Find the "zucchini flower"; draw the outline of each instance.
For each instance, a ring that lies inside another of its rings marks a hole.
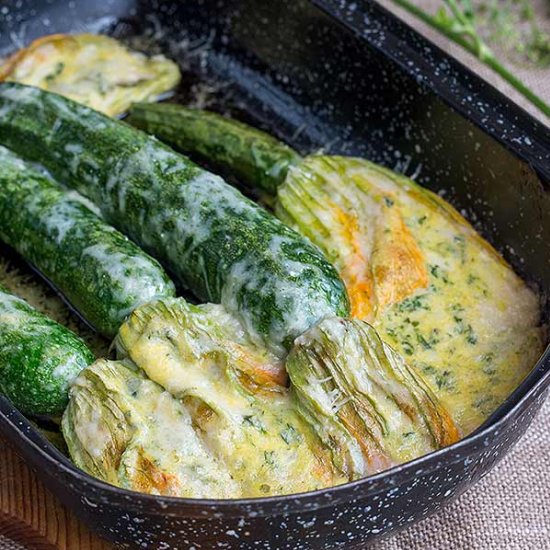
[[[394,350],[382,341],[372,326],[360,320],[347,320],[334,317],[325,320],[299,337],[289,355],[286,363],[298,409],[332,453],[333,460],[339,469],[352,479],[362,478],[451,444],[459,439],[459,432],[449,415],[423,381]]]
[[[373,328],[363,322],[330,317],[298,339],[285,364],[291,379],[290,389],[284,384],[284,365],[272,353],[251,343],[239,323],[219,305],[191,305],[180,299],[168,299],[137,308],[120,330],[116,340],[117,361],[100,360],[85,370],[74,383],[62,425],[70,454],[77,465],[93,475],[118,486],[149,493],[178,496],[220,498],[254,497],[310,491],[363,477],[447,445],[459,438],[456,427],[433,395],[396,352],[381,342]]]
[[[277,216],[285,223],[310,239],[338,270],[348,292],[353,316],[371,323],[383,339],[408,360],[442,402],[464,433],[473,431],[501,404],[526,376],[542,352],[544,340],[540,322],[539,298],[514,272],[501,256],[471,226],[454,208],[437,195],[400,175],[363,159],[313,154],[303,158],[267,134],[215,114],[167,104],[151,105],[142,104],[132,107],[130,122],[191,155],[198,157],[237,175],[243,184],[268,196]]]
[[[353,315],[372,324],[385,342],[406,358],[427,383],[466,434],[474,430],[510,395],[536,362],[543,348],[538,298],[493,248],[470,225],[457,211],[437,195],[405,178],[362,159],[313,155],[291,168],[284,183],[278,189],[275,211],[278,217],[316,243],[338,270],[348,290]]]
[[[180,402],[128,362],[100,360],[83,371],[72,386],[69,404],[62,421],[62,430],[73,462],[86,472],[113,485],[146,493],[174,496],[204,498],[230,498],[237,493],[238,487],[223,464],[209,453],[199,436],[195,432],[191,415]]]
[[[149,304],[136,309],[119,331],[116,341],[118,362],[99,361],[83,373],[72,388],[70,404],[63,419],[63,429],[71,455],[77,465],[92,474],[114,484],[140,491],[191,497],[250,497],[301,492],[338,484],[348,480],[332,463],[330,452],[294,407],[285,380],[284,365],[268,351],[251,343],[239,323],[219,305],[192,306],[179,298]]]

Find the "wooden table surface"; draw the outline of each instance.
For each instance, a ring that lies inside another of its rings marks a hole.
[[[107,544],[94,535],[81,523],[48,491],[44,487],[34,474],[6,443],[0,439],[0,550],[17,546],[8,546],[8,542],[12,541],[29,550],[114,550],[112,545]]]

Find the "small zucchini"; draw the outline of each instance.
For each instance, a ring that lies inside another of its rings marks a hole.
[[[268,134],[234,120],[229,119],[212,112],[187,108],[170,103],[154,104],[139,103],[132,106],[127,122],[152,134],[181,151],[222,170],[228,167],[239,182],[250,188],[258,188],[270,195],[275,195],[278,186],[283,183],[290,167],[298,163],[302,159],[293,149]]]
[[[7,396],[20,411],[29,415],[60,415],[68,402],[68,388],[73,379],[87,366],[94,361],[94,357],[83,341],[68,329],[57,323],[35,309],[23,300],[9,293],[0,286],[0,392]]]
[[[346,316],[349,312],[349,302],[345,288],[335,269],[317,248],[223,181],[144,133],[58,95],[15,83],[0,84],[0,142],[31,160],[40,162],[60,180],[72,186],[98,205],[107,220],[164,263],[199,299],[223,303],[230,312],[235,314],[255,340],[265,342],[272,350],[282,354],[295,338],[327,315]]]
[[[157,261],[145,254],[139,247],[106,223],[83,203],[74,192],[66,192],[56,183],[30,166],[5,148],[0,147],[0,239],[10,245],[46,277],[63,295],[68,302],[101,334],[111,338],[127,316],[139,305],[156,298],[175,296],[174,286]]]

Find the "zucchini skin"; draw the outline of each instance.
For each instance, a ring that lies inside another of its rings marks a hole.
[[[20,411],[29,415],[60,415],[68,403],[68,388],[73,379],[86,367],[94,361],[94,356],[82,340],[68,329],[49,318],[21,299],[11,294],[0,285],[0,392],[7,396]]]
[[[58,95],[14,83],[3,83],[0,90],[0,142],[31,160],[40,162],[60,180],[72,186],[98,205],[107,220],[167,266],[183,286],[191,290],[199,299],[222,303],[239,318],[254,340],[264,342],[275,352],[283,353],[295,338],[326,316],[346,316],[349,312],[349,303],[345,288],[335,269],[324,257],[321,251],[218,177],[198,167],[188,159],[144,133]]]
[[[301,160],[300,155],[291,148],[268,134],[247,125],[212,112],[188,108],[175,104],[162,103],[158,104],[137,103],[133,105],[126,120],[131,124],[151,134],[180,151],[223,170],[229,168],[239,182],[251,189],[259,188],[270,196],[276,194],[277,187],[283,183],[290,167]]]
[[[162,297],[171,297],[175,295],[174,285],[157,261],[150,257],[126,237],[106,223],[79,200],[62,189],[58,184],[32,168],[6,149],[0,146],[0,238],[19,253],[45,276],[63,295],[67,300],[99,333],[112,338],[124,320],[138,305]]]

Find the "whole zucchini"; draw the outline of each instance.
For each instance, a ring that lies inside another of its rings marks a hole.
[[[87,366],[93,362],[94,357],[83,341],[68,329],[57,323],[35,309],[23,300],[7,292],[6,288],[0,287],[0,392],[7,396],[21,412],[31,415],[57,415],[62,413],[68,401],[68,387],[71,381]]]
[[[72,194],[66,192],[56,183],[31,167],[5,148],[0,147],[0,239],[11,246],[37,268],[64,296],[77,311],[104,336],[112,337],[125,319],[137,306],[157,298],[175,296],[174,286],[156,260],[150,257],[126,237],[107,224]]]
[[[336,271],[317,248],[223,181],[144,133],[60,96],[15,83],[5,83],[0,86],[0,142],[32,160],[40,162],[61,180],[75,188],[98,205],[106,219],[167,265],[183,285],[193,291],[199,299],[222,303],[237,316],[255,339],[266,342],[272,350],[282,353],[294,338],[327,315],[348,315],[349,305],[346,291]]]
[[[186,108],[176,104],[161,103],[155,104],[137,103],[132,106],[128,122],[133,125],[157,136],[177,149],[210,164],[214,167],[225,169],[229,167],[238,180],[251,188],[258,188],[271,195],[275,195],[277,187],[283,183],[290,167],[301,161],[300,156],[290,147],[266,133],[239,122],[208,111]]]
[[[269,196],[276,196],[278,187],[283,184],[291,167],[301,164],[302,157],[290,147],[267,133],[233,119],[228,118],[213,112],[189,108],[176,104],[165,103],[155,104],[137,103],[132,106],[127,122],[157,137],[177,150],[189,155],[194,159],[205,160],[210,164],[224,171],[229,171],[237,177],[240,183],[253,190],[259,190]]]

